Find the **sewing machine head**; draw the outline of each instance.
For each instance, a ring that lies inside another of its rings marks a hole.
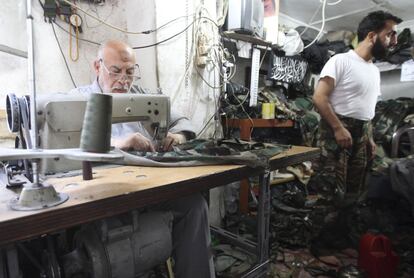
[[[69,94],[57,93],[59,94],[37,96],[37,125],[39,132],[39,147],[46,149],[69,148],[75,148],[79,147],[81,131],[88,97],[86,94]],[[112,123],[131,122],[138,121],[151,122],[151,127],[155,133],[153,137],[161,141],[166,135],[168,130],[170,111],[169,97],[164,95],[142,94],[111,94],[113,98],[112,115]],[[82,165],[78,162],[61,159],[57,161],[50,159],[46,159],[42,165],[42,169],[47,172],[55,172],[69,170],[80,169]]]

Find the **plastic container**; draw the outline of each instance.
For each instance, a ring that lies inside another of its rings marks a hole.
[[[262,118],[265,119],[274,119],[275,117],[275,104],[273,103],[262,103]]]
[[[359,250],[358,267],[366,273],[366,277],[371,278],[391,278],[396,277],[397,267],[399,262],[399,258],[393,250],[392,252],[391,244],[390,240],[386,236],[379,234],[367,233],[362,236],[360,240]]]

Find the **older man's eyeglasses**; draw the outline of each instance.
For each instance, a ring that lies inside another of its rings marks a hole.
[[[136,64],[132,67],[126,70],[126,74],[122,73],[122,69],[119,68],[115,66],[111,66],[109,70],[106,66],[103,60],[101,58],[99,61],[103,67],[104,69],[111,78],[115,80],[120,80],[124,77],[129,81],[134,82],[140,79],[141,78],[140,73],[139,65],[137,64]]]

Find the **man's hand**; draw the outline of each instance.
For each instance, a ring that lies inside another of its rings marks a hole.
[[[368,158],[371,160],[373,160],[375,156],[376,152],[376,149],[377,147],[374,141],[370,138],[368,142],[368,147],[367,145],[368,151]]]
[[[168,132],[166,137],[163,141],[160,147],[160,150],[165,151],[170,151],[174,145],[182,144],[182,143],[186,142],[186,138],[183,134],[179,133],[172,133]]]
[[[151,141],[147,138],[139,133],[134,133],[123,139],[113,139],[111,144],[118,148],[124,150],[148,151],[155,152],[155,148]]]
[[[317,87],[313,96],[313,100],[315,105],[322,117],[329,125],[333,130],[336,141],[339,146],[345,149],[352,147],[352,137],[350,133],[343,125],[335,113],[332,106],[330,102],[330,97],[335,87],[335,80],[331,77],[326,76],[320,79]]]
[[[352,137],[350,133],[345,127],[341,126],[340,127],[334,130],[334,133],[337,144],[343,148],[347,149],[351,147],[352,147],[353,142],[352,141]]]

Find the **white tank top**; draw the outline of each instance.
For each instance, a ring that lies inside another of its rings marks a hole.
[[[328,76],[335,80],[335,87],[330,96],[330,102],[335,112],[340,115],[366,121],[372,119],[375,115],[375,108],[377,100],[380,95],[380,74],[378,68],[371,62],[367,62],[351,49],[349,52],[335,55],[325,65],[320,75],[320,78]]]

